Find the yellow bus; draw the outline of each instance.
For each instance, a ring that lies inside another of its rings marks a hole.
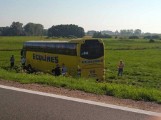
[[[22,51],[22,55],[26,58],[26,62],[25,65],[30,67],[35,70],[40,71],[51,73],[52,69],[56,67],[59,63],[60,67],[63,63],[65,65],[67,69],[67,73],[72,76],[76,76],[79,75],[82,77],[93,77],[100,80],[104,79],[104,45],[102,41],[103,40],[95,39],[75,39],[77,40],[63,41],[30,41],[24,42],[23,48]]]

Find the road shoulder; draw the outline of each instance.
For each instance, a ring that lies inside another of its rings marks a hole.
[[[17,82],[10,81],[4,80],[0,80],[0,84],[3,85],[15,87],[20,88],[31,90],[43,92],[55,94],[60,95],[71,97],[83,99],[90,100],[94,101],[99,102],[110,104],[122,106],[126,107],[139,109],[144,110],[156,112],[160,112],[161,114],[161,105],[156,103],[152,102],[136,101],[128,99],[121,99],[110,96],[102,95],[98,95],[90,93],[82,92],[84,91],[73,90],[62,88],[55,87],[51,86],[36,84],[21,84]]]

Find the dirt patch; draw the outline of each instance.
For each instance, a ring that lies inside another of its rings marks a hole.
[[[35,84],[21,84],[17,82],[10,81],[4,80],[0,80],[0,84],[2,85],[11,86],[19,88],[27,89],[31,90],[44,92],[49,93],[55,94],[62,95],[70,97],[79,98],[89,100],[111,104],[122,106],[128,107],[131,108],[135,108],[145,110],[157,112],[160,112],[161,114],[161,105],[156,103],[152,102],[136,101],[128,99],[121,99],[110,96],[103,95],[99,95],[83,92],[84,91],[72,90],[63,88],[59,88],[45,85]]]

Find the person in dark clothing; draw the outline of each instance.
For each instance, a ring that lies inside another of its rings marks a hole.
[[[61,75],[61,70],[59,64],[57,64],[55,70],[55,76],[57,76]]]
[[[14,65],[15,59],[14,60],[14,55],[12,55],[10,59],[10,63],[11,69]]]
[[[24,52],[22,48],[20,55],[21,53],[21,56],[23,56],[23,52]]]

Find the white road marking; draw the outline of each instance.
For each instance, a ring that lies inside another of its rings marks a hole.
[[[148,115],[153,116],[161,117],[161,113],[149,111],[143,110],[132,108],[131,108],[120,106],[109,104],[98,102],[87,100],[76,98],[69,97],[65,96],[59,95],[48,93],[43,92],[35,91],[24,89],[13,87],[8,86],[0,85],[0,88],[11,90],[22,92],[33,94],[44,96],[56,98],[67,100],[72,101],[83,103],[94,105],[105,107],[106,107],[119,110],[127,111],[136,113]]]

